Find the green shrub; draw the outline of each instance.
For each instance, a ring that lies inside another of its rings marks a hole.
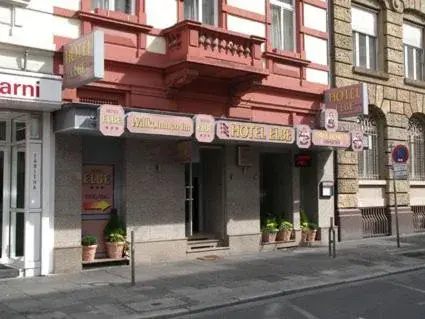
[[[293,224],[290,222],[286,220],[283,220],[280,224],[279,228],[283,230],[292,230],[293,228]]]
[[[86,235],[82,237],[81,245],[82,244],[83,246],[87,246],[96,245],[97,243],[97,239],[95,236],[87,235]]]
[[[107,224],[104,229],[104,236],[105,238],[109,238],[110,234],[114,233],[115,234],[119,234],[125,237],[126,235],[124,223],[123,221],[118,214],[116,210],[117,209],[112,209],[111,212],[111,216]]]
[[[124,235],[118,232],[112,232],[114,233],[110,233],[107,237],[108,242],[111,242],[115,243],[120,242],[125,242],[125,238]]]

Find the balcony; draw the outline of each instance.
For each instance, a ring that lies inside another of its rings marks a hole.
[[[249,86],[267,76],[268,72],[262,65],[261,54],[261,46],[265,39],[254,36],[248,36],[228,31],[215,27],[204,25],[198,22],[186,20],[166,29],[162,33],[166,40],[167,50],[166,83],[169,92],[175,91],[194,80],[201,77],[216,78],[229,83],[232,88],[238,90]]]

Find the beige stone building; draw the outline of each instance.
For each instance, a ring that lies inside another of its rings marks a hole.
[[[388,0],[384,1],[346,0],[334,0],[331,6],[332,21],[331,40],[333,68],[332,86],[341,87],[359,83],[367,83],[369,102],[369,115],[343,122],[341,126],[345,129],[362,129],[367,135],[371,148],[358,154],[350,151],[338,151],[337,156],[337,222],[340,226],[341,240],[392,234],[396,233],[394,213],[394,189],[392,181],[391,152],[394,145],[401,144],[408,146],[410,151],[409,168],[409,180],[396,182],[399,211],[400,233],[410,233],[425,230],[425,179],[424,108],[425,98],[424,51],[425,3],[421,1]]]

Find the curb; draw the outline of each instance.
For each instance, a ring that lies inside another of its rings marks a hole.
[[[406,267],[395,271],[388,272],[384,271],[375,273],[376,274],[362,276],[336,281],[326,283],[307,286],[275,292],[266,293],[256,296],[244,298],[243,299],[237,298],[231,301],[223,303],[202,307],[197,307],[193,309],[185,307],[183,308],[167,309],[167,313],[157,311],[155,314],[141,314],[137,317],[140,319],[163,319],[176,318],[177,316],[197,314],[207,311],[254,302],[260,301],[272,298],[292,295],[308,291],[314,289],[322,289],[344,285],[344,284],[355,283],[377,279],[405,273],[425,269],[425,264],[410,267]]]

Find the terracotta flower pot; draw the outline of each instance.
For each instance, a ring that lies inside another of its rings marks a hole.
[[[265,242],[274,242],[276,241],[277,233],[278,232],[274,232],[264,231],[262,235],[262,241]]]
[[[82,253],[82,257],[83,261],[92,261],[95,259],[95,255],[97,247],[97,245],[92,245],[88,246],[83,246]]]
[[[310,242],[314,242],[316,240],[317,230],[310,230],[308,234],[308,236],[307,240]]]
[[[301,243],[306,243],[308,240],[309,235],[310,231],[308,230],[302,230],[301,237]]]
[[[292,234],[292,230],[285,229],[281,229],[277,234],[276,239],[276,241],[280,242],[281,241],[290,241],[291,236]]]
[[[107,253],[109,258],[114,259],[118,259],[123,257],[123,252],[125,243],[123,242],[106,242]]]

